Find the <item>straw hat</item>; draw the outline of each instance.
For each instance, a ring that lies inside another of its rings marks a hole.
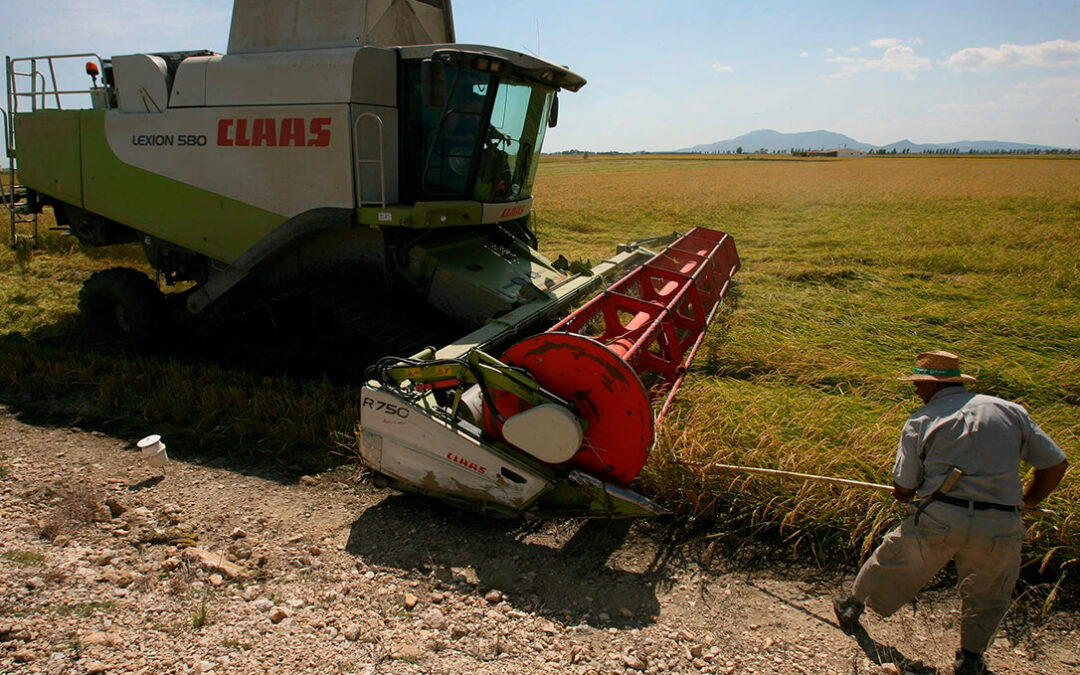
[[[915,360],[914,375],[899,377],[901,381],[965,382],[975,382],[976,378],[966,374],[962,374],[959,365],[959,356],[943,351],[919,353]]]

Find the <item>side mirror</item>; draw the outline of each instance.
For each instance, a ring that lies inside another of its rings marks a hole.
[[[548,119],[548,128],[555,128],[558,122],[559,108],[559,101],[558,92],[555,92],[554,97]]]
[[[445,104],[447,98],[446,69],[444,62],[428,58],[424,60],[421,65],[422,97],[424,106],[429,109],[441,109]]]

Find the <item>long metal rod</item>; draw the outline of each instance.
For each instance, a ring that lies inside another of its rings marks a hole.
[[[705,469],[713,469],[789,477],[838,484],[847,486],[873,489],[892,493],[894,487],[886,485],[828,476],[801,473],[775,469],[732,465],[716,463],[708,463],[677,461],[676,464]]]
[[[810,474],[774,469],[714,463],[676,461],[675,464],[690,467],[706,469],[715,469],[794,478],[837,484],[846,486],[872,489],[892,493],[894,487],[886,485],[829,476]],[[1025,507],[1020,507],[1021,512],[1042,515],[1058,515],[1055,511],[1046,509]]]

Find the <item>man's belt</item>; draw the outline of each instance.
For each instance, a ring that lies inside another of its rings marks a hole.
[[[937,494],[934,498],[934,500],[955,506],[977,510],[996,510],[1010,512],[1019,512],[1019,507],[989,502],[966,500],[953,497],[943,494]]]
[[[949,473],[935,492],[917,502],[916,511],[914,515],[914,525],[918,526],[922,512],[934,501],[941,497],[952,489],[963,475],[963,471],[958,467],[953,467]]]

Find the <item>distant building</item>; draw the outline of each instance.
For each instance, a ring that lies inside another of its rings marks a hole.
[[[805,156],[812,157],[866,157],[868,152],[860,150],[848,148],[840,148],[828,150],[812,150],[807,152]]]

